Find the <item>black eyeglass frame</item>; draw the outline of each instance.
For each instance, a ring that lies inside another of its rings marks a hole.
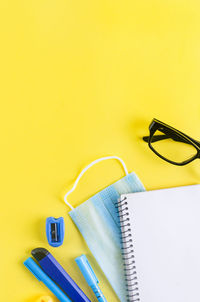
[[[200,158],[200,142],[194,139],[182,132],[160,121],[156,119],[153,119],[149,127],[150,134],[149,136],[145,136],[144,135],[143,140],[148,143],[149,148],[158,156],[164,160],[170,163],[178,166],[182,166],[187,164],[198,158]],[[197,152],[194,156],[189,159],[182,162],[178,162],[172,161],[166,158],[155,150],[151,143],[157,141],[161,140],[169,138],[170,138],[176,141],[183,142],[191,145],[195,147],[197,151]],[[165,134],[161,135],[154,136],[154,134],[157,130],[160,130]]]

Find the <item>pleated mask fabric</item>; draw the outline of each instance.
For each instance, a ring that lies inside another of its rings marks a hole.
[[[67,197],[76,187],[79,180],[75,183],[74,187],[65,195],[65,202],[73,209],[68,213],[84,238],[88,246],[99,265],[119,298],[121,302],[126,302],[127,300],[126,283],[124,273],[124,265],[122,256],[120,227],[117,207],[117,203],[121,194],[131,193],[144,191],[145,189],[143,185],[135,173],[128,173],[127,169],[123,161],[117,157],[113,156],[99,159],[92,163],[81,172],[80,177],[85,173],[85,171],[98,162],[107,159],[116,159],[120,161],[124,168],[126,176],[99,192],[74,209],[67,201]]]

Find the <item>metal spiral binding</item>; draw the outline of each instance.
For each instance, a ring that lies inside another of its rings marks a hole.
[[[121,230],[122,255],[124,262],[125,279],[127,286],[127,302],[133,302],[140,301],[139,294],[139,290],[138,285],[136,268],[135,263],[135,259],[133,245],[133,240],[131,232],[129,215],[128,208],[127,198],[126,197],[123,199],[118,201],[116,205],[116,207],[118,210],[118,216],[120,220]]]

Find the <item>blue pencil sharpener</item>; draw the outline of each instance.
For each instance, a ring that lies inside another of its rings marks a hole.
[[[53,247],[58,247],[62,245],[64,240],[65,227],[64,224],[64,219],[63,217],[57,218],[52,217],[48,217],[46,220],[46,234],[49,245]]]

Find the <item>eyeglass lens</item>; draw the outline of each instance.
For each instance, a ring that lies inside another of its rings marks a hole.
[[[158,153],[165,158],[169,160],[177,163],[181,163],[192,158],[197,154],[197,150],[196,149],[193,145],[189,144],[188,140],[181,136],[180,136],[174,132],[173,133],[173,137],[174,139],[171,138],[170,131],[167,133],[161,129],[158,130],[157,129],[151,138],[151,139],[150,143],[152,148]]]

